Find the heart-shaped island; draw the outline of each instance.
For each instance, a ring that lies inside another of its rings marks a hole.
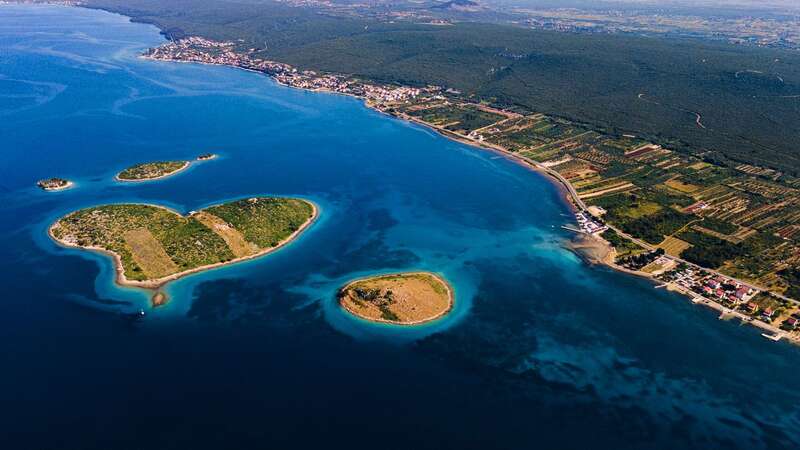
[[[57,220],[49,229],[50,236],[61,245],[108,253],[116,260],[117,283],[155,289],[170,281],[188,274],[264,255],[292,241],[312,223],[318,214],[314,203],[298,198],[254,197],[212,206],[185,216],[164,207],[145,204],[115,204],[86,208],[71,213]]]

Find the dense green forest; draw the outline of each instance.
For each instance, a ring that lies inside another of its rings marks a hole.
[[[330,17],[308,8],[295,8],[258,0],[88,0],[87,5],[112,10],[158,26],[169,36],[200,35],[208,38],[237,41],[242,48],[257,48],[263,57],[283,61],[300,67],[353,74],[377,80],[414,84],[436,84],[454,88],[475,96],[568,118],[605,131],[633,133],[712,160],[758,164],[800,175],[800,154],[795,143],[800,141],[800,53],[706,41],[646,36],[557,33],[496,24],[463,23],[452,26],[431,26],[407,22],[381,23],[363,19]]]
[[[800,298],[800,268],[788,268],[781,271],[780,275],[786,279],[789,284],[789,286],[785,294],[793,298]]]
[[[705,234],[693,231],[688,231],[680,234],[680,238],[694,245],[684,251],[679,255],[687,261],[706,267],[713,268],[718,268],[727,261],[746,254],[745,248]]]

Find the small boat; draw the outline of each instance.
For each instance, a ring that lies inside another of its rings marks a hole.
[[[131,321],[137,321],[142,320],[145,316],[146,314],[143,308],[138,310],[139,311],[127,313],[123,313],[121,314],[124,319]]]
[[[780,334],[772,334],[762,333],[761,335],[766,338],[773,341],[779,341],[783,336]]]

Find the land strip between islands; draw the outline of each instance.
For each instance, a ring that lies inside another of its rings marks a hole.
[[[660,247],[634,236],[615,225],[602,220],[602,208],[592,208],[584,199],[629,191],[635,184],[606,177],[597,189],[580,192],[574,182],[583,183],[584,177],[575,178],[565,176],[555,167],[578,160],[569,153],[558,161],[546,160],[541,155],[573,145],[576,140],[587,135],[592,139],[598,133],[581,129],[535,145],[511,147],[490,139],[498,128],[519,129],[523,133],[530,124],[517,125],[518,121],[546,121],[546,117],[537,113],[526,115],[474,101],[453,90],[437,86],[413,87],[373,83],[342,74],[319,74],[313,71],[301,70],[284,63],[252,57],[246,52],[237,51],[233,43],[212,41],[198,37],[188,37],[148,50],[142,57],[154,60],[188,62],[231,66],[268,75],[281,85],[300,89],[349,95],[363,100],[368,107],[397,118],[422,125],[458,142],[493,151],[536,171],[549,175],[564,190],[582,228],[577,231],[613,250],[612,244],[599,235],[609,229],[620,238],[659,258],[658,262],[672,270],[679,267],[684,285],[655,276],[661,274],[623,267],[611,258],[603,258],[602,262],[615,269],[660,281],[698,302],[732,315],[743,301],[754,297],[762,292],[769,293],[775,299],[791,304],[795,313],[785,320],[795,324],[791,330],[782,330],[766,322],[757,325],[779,337],[797,338],[799,334],[786,332],[800,327],[800,304],[794,299],[756,283],[700,266],[677,255],[657,253]],[[625,157],[641,161],[653,154],[671,153],[658,145],[636,140],[634,136],[624,135],[619,141]],[[716,296],[703,295],[709,284],[731,287]],[[447,108],[470,110],[469,114],[454,118],[447,116]],[[748,166],[739,170],[748,174],[757,170],[759,175],[770,174],[769,170]],[[701,201],[685,208],[686,212],[694,212],[709,205]],[[774,314],[773,308],[765,307],[763,319],[771,321]],[[564,123],[551,120],[546,126],[566,128]],[[431,119],[430,110],[448,120]],[[694,165],[705,164],[693,159],[683,158]],[[584,170],[598,172],[590,163]],[[580,159],[584,163],[596,154]],[[753,316],[744,316],[751,323]],[[760,310],[757,304],[753,314]],[[529,155],[541,156],[536,160]],[[740,290],[748,293],[739,296]],[[731,307],[724,305],[732,300]]]

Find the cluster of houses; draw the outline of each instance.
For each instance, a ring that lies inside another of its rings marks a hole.
[[[771,320],[776,312],[770,308],[761,309],[757,303],[751,301],[759,291],[750,286],[745,285],[718,274],[713,274],[696,267],[690,266],[663,274],[663,278],[697,294],[732,308],[740,307],[745,312],[751,315],[759,314],[765,319]]]
[[[707,202],[703,201],[699,201],[695,203],[684,208],[684,212],[691,214],[693,214],[706,209],[710,206]]]
[[[147,51],[144,56],[148,58],[163,60],[173,60],[235,66],[242,68],[266,73],[282,84],[292,87],[311,90],[324,90],[362,97],[374,102],[400,102],[414,99],[421,95],[423,90],[418,88],[399,86],[375,85],[337,75],[327,74],[323,75],[310,70],[300,71],[288,64],[257,58],[235,50],[235,44],[231,42],[218,42],[198,37],[190,37],[173,41]],[[424,91],[437,90],[437,87],[429,87]]]
[[[767,323],[773,323],[780,315],[776,309],[770,306],[765,307],[753,300],[760,291],[750,286],[739,283],[722,275],[712,274],[698,267],[683,265],[677,269],[663,273],[659,278],[663,281],[674,283],[695,294],[700,298],[710,299],[733,310],[738,310],[752,317]],[[796,311],[780,323],[780,328],[787,331],[800,330],[800,311]]]
[[[474,130],[469,133],[467,137],[472,138],[470,139],[476,140],[481,142],[485,140],[485,137],[481,134],[476,131],[478,130]],[[489,130],[489,132],[499,132],[499,130],[497,129],[491,129],[493,130]]]
[[[785,320],[782,325],[782,328],[792,331],[797,329],[800,328],[800,319],[798,319],[799,314],[793,314],[793,315]]]
[[[607,226],[595,218],[587,212],[583,211],[580,211],[575,214],[580,230],[585,233],[590,234],[599,234],[607,230],[609,226]]]

